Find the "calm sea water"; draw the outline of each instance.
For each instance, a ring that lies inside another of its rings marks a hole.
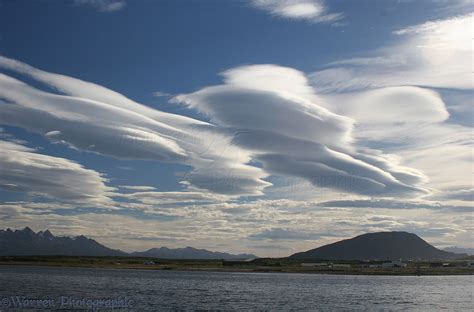
[[[265,273],[226,273],[158,271],[116,270],[3,266],[0,270],[0,311],[41,311],[73,308],[106,311],[114,307],[114,311],[236,310],[307,311],[347,311],[351,310],[366,311],[473,311],[474,276],[412,276],[406,277],[384,276],[346,276],[303,274]]]

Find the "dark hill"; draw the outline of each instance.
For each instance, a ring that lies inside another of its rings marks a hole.
[[[376,233],[369,233],[358,236],[351,239],[344,240],[304,252],[294,254],[289,257],[290,259],[307,260],[315,260],[319,259],[323,260],[394,260],[398,259],[409,260],[421,259],[428,260],[444,260],[460,258],[462,255],[444,251],[438,249],[428,243],[415,234],[404,232],[380,232]]]
[[[192,247],[180,248],[173,249],[165,247],[159,248],[153,248],[143,252],[135,252],[131,254],[132,256],[145,257],[151,257],[165,259],[182,259],[205,260],[212,259],[235,260],[240,260],[253,259],[258,258],[254,255],[248,254],[243,254],[235,255],[227,253],[218,252],[214,252],[204,249],[197,249]]]
[[[55,236],[48,230],[36,233],[27,227],[22,230],[17,230],[13,231],[9,229],[5,230],[0,230],[0,256],[25,256],[30,255],[39,256],[49,255],[78,256],[123,256],[128,255],[124,252],[108,248],[100,244],[94,240],[81,235],[76,237],[59,237]]]

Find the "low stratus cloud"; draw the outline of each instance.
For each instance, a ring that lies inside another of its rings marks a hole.
[[[186,204],[213,202],[226,199],[225,197],[220,196],[211,194],[207,194],[202,192],[168,192],[146,191],[141,191],[127,194],[119,193],[115,193],[111,196],[124,198],[145,204],[151,205],[155,205]]]
[[[107,179],[94,170],[87,169],[75,162],[66,159],[37,153],[34,149],[12,142],[0,140],[0,188],[9,191],[13,191],[25,193],[33,196],[37,195],[57,200],[68,202],[72,202],[78,205],[82,204],[95,205],[106,204],[112,202],[106,195],[114,189],[106,186]]]
[[[443,192],[443,194],[436,195],[431,198],[434,200],[452,200],[465,201],[473,203],[474,201],[474,188],[469,188],[471,189],[459,189],[451,191],[447,190],[448,191]]]
[[[323,0],[250,0],[251,4],[255,7],[266,11],[275,16],[295,20],[304,20],[312,22],[334,22],[342,19],[343,15],[342,13],[328,13],[328,9]]]
[[[221,202],[213,204],[192,204],[157,210],[158,205],[152,203],[143,205],[151,207],[142,214],[125,213],[121,210],[100,210],[80,209],[58,210],[65,207],[63,203],[47,203],[13,202],[0,205],[0,227],[20,228],[33,224],[33,229],[38,230],[51,229],[54,234],[73,235],[86,234],[113,248],[124,248],[128,250],[141,250],[164,245],[174,247],[194,246],[227,251],[250,251],[260,256],[287,256],[292,253],[305,250],[367,232],[382,231],[405,230],[419,234],[425,239],[439,247],[454,245],[470,246],[472,241],[472,209],[456,212],[443,206],[424,207],[421,202],[403,210],[383,207],[383,201],[376,209],[362,202],[354,209],[327,208],[319,206],[316,202],[284,200],[260,200],[249,202]],[[273,246],[263,251],[257,247],[247,250],[249,244],[263,244]],[[155,213],[167,213],[180,217],[161,218]],[[127,224],[127,232],[123,231],[123,224]]]
[[[285,228],[270,228],[272,229],[265,230],[261,232],[249,235],[249,240],[259,240],[282,241],[280,240],[287,241],[300,241],[305,240],[314,241],[315,239],[319,239],[323,236],[333,236],[328,233],[321,233],[312,231],[302,230],[297,230]]]
[[[318,203],[318,206],[325,207],[355,208],[366,208],[389,209],[423,209],[438,210],[461,211],[470,212],[474,211],[474,206],[462,206],[448,205],[437,202],[431,201],[406,201],[382,199],[358,199],[356,200],[335,200],[323,202]]]

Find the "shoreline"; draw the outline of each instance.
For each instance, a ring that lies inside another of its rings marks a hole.
[[[265,267],[243,268],[221,267],[178,266],[175,267],[159,265],[155,266],[139,265],[113,265],[85,264],[72,264],[53,262],[28,262],[14,261],[8,262],[0,261],[0,267],[16,266],[23,267],[56,268],[112,270],[129,270],[152,271],[198,272],[225,273],[271,273],[300,274],[344,275],[379,276],[467,276],[474,275],[474,268],[457,269],[445,268],[415,271],[408,269],[396,268],[372,270],[356,269],[306,269],[277,268]]]

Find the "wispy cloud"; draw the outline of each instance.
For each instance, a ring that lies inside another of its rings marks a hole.
[[[428,201],[411,201],[403,200],[405,201],[382,199],[377,200],[375,199],[359,199],[357,200],[335,200],[324,202],[318,203],[319,206],[326,207],[354,208],[375,208],[382,209],[386,208],[391,209],[423,209],[440,210],[459,211],[463,210],[467,212],[474,212],[474,207],[468,206],[461,206],[445,205],[438,202]]]
[[[179,115],[167,113],[139,104],[118,93],[98,85],[61,75],[45,72],[11,59],[0,57],[0,66],[31,77],[52,86],[67,95],[54,94],[37,89],[6,75],[0,75],[1,97],[9,102],[0,104],[0,123],[20,127],[45,136],[51,141],[66,144],[73,148],[124,159],[141,159],[185,164],[194,168],[183,177],[181,182],[189,188],[204,190],[231,195],[261,195],[264,188],[271,184],[263,180],[267,175],[262,169],[247,164],[251,160],[249,152],[231,143],[232,134],[222,130],[209,123]]]
[[[156,188],[151,186],[132,185],[131,185],[120,185],[119,188],[127,190],[140,191],[152,191],[156,190]]]
[[[473,13],[445,19],[425,22],[421,24],[407,27],[393,32],[395,43],[367,53],[367,56],[360,56],[330,63],[327,68],[310,75],[311,83],[326,101],[322,102],[333,112],[353,118],[357,121],[354,135],[360,144],[369,144],[383,150],[389,150],[400,157],[405,165],[422,170],[428,178],[426,187],[430,187],[437,198],[442,198],[442,192],[461,195],[445,196],[453,201],[464,199],[464,190],[472,188],[472,180],[469,174],[472,162],[472,123],[457,119],[456,115],[472,116],[472,110],[466,107],[466,97],[472,97],[473,84],[471,68],[465,64],[472,64],[472,52],[471,41]]]
[[[252,5],[257,8],[264,10],[275,16],[295,20],[303,20],[311,22],[326,22],[330,23],[340,21],[343,17],[343,13],[330,13],[327,6],[323,0],[250,0]]]
[[[238,67],[224,72],[225,84],[204,88],[196,92],[177,96],[173,100],[209,116],[211,123],[201,121],[178,115],[166,113],[136,103],[122,95],[97,85],[69,77],[45,72],[8,58],[0,58],[0,65],[48,84],[68,95],[55,94],[39,90],[6,75],[0,76],[1,96],[12,104],[0,105],[1,123],[24,128],[46,136],[50,141],[65,143],[73,148],[126,159],[139,159],[187,164],[194,169],[182,176],[182,183],[189,189],[231,195],[262,195],[265,188],[271,185],[265,178],[271,175],[297,177],[309,181],[315,186],[347,192],[376,196],[411,196],[427,192],[418,185],[424,181],[424,175],[416,170],[401,166],[396,159],[368,149],[358,149],[352,145],[352,119],[334,113],[323,107],[322,101],[312,90],[304,74],[294,69],[273,65],[258,65]],[[262,167],[254,166],[252,162],[262,163]]]
[[[86,6],[96,9],[97,11],[104,12],[113,12],[118,11],[122,9],[126,6],[126,4],[125,0],[75,0],[75,4],[77,5]]]
[[[167,97],[172,96],[171,94],[166,92],[160,91],[156,91],[152,93],[153,96],[158,97]]]
[[[366,52],[367,56],[360,56],[349,59],[340,60],[328,64],[329,68],[316,72],[311,75],[312,84],[319,93],[345,92],[379,87],[412,85],[439,88],[472,89],[473,85],[471,68],[465,65],[472,63],[472,38],[474,13],[441,20],[431,21],[397,30],[393,34],[395,43],[372,52]]]

